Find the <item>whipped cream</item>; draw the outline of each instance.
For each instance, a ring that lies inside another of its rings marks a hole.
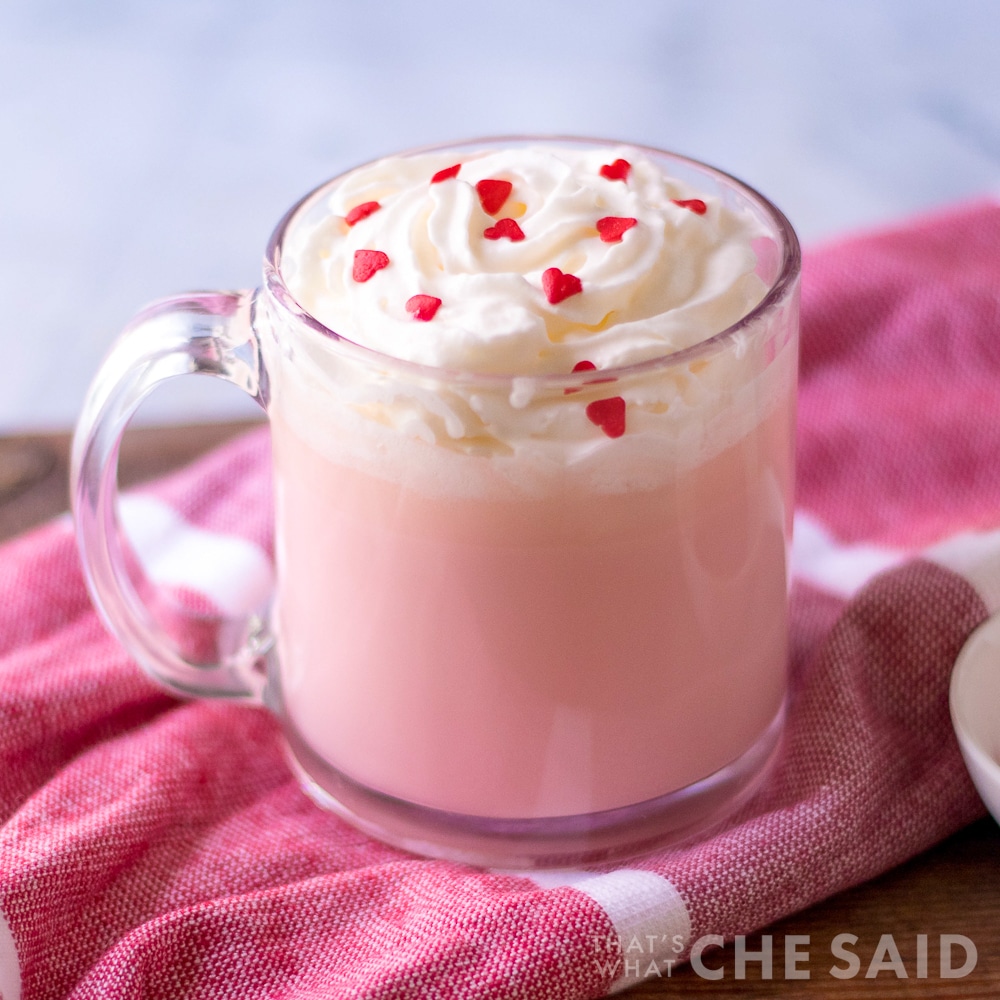
[[[306,200],[286,225],[277,262],[282,282],[304,309],[338,336],[325,338],[266,293],[258,302],[258,320],[269,381],[273,426],[284,426],[329,460],[439,496],[541,495],[567,477],[601,493],[653,488],[753,434],[772,411],[791,405],[796,373],[797,296],[794,289],[725,340],[677,357],[674,353],[708,340],[752,312],[774,281],[781,250],[748,203],[694,189],[636,150],[567,145],[436,152],[386,159],[334,180]],[[427,367],[393,366],[386,355]]]
[[[346,174],[294,220],[286,234],[280,268],[284,281],[300,305],[338,335],[385,354],[439,368],[486,374],[520,375],[566,373],[584,359],[604,370],[664,355],[711,337],[741,319],[764,297],[766,285],[757,275],[752,242],[763,233],[753,214],[726,206],[716,197],[695,191],[634,150],[545,146],[515,147],[477,152],[438,152],[388,158]]]

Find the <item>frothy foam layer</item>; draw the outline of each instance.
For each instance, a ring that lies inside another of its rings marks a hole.
[[[754,216],[686,186],[634,151],[559,147],[514,148],[458,155],[448,152],[389,158],[346,175],[292,222],[280,264],[285,282],[299,303],[329,328],[348,339],[394,357],[459,371],[516,375],[569,372],[583,359],[601,368],[621,367],[688,347],[735,323],[761,300],[767,288],[757,274],[752,241],[763,233]]]
[[[358,352],[279,312],[263,340],[272,389],[272,409],[285,425],[327,459],[429,492],[448,496],[545,492],[554,476],[570,474],[585,488],[608,492],[652,488],[734,444],[790,398],[795,379],[794,295],[732,337],[689,358],[626,374],[619,367],[664,357],[709,339],[747,315],[767,292],[778,249],[764,224],[742,201],[691,188],[632,150],[525,147],[474,153],[443,152],[384,160],[334,181],[306,202],[286,229],[279,265],[282,278],[300,305],[340,336],[379,353]],[[393,364],[391,356],[429,366],[421,371]],[[550,378],[576,372],[574,382],[552,386]],[[753,246],[770,251],[771,262],[759,261]],[[457,380],[448,369],[473,376]]]

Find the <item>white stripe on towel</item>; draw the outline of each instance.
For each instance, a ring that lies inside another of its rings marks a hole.
[[[151,582],[161,585],[184,587],[205,595],[225,614],[239,615],[262,610],[266,605],[273,589],[274,575],[270,559],[260,547],[246,539],[204,530],[188,523],[169,505],[147,494],[132,494],[120,497],[120,519],[134,551]]]
[[[598,938],[594,941],[594,965],[616,975],[612,992],[618,992],[652,976],[667,977],[674,961],[689,946],[691,933],[690,915],[680,894],[669,880],[653,872],[635,869],[622,869],[614,872],[599,874],[583,871],[560,871],[523,873],[542,888],[567,886],[587,895],[601,906],[614,928],[610,939]]]
[[[823,525],[809,514],[798,512],[795,518],[791,563],[792,577],[801,579],[825,591],[848,598],[877,574],[902,562],[912,554],[907,551],[863,543],[839,543]]]

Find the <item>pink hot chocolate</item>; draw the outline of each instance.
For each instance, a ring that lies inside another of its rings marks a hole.
[[[501,819],[539,819],[597,813],[664,797],[710,777],[750,753],[780,716],[785,690],[787,578],[795,376],[795,308],[777,309],[728,343],[703,343],[750,311],[767,291],[750,244],[763,238],[753,219],[673,179],[642,156],[543,149],[398,158],[348,176],[302,210],[287,231],[282,273],[296,299],[331,330],[364,346],[359,350],[310,329],[276,325],[263,343],[271,384],[278,529],[279,599],[276,616],[283,705],[294,737],[334,771],[377,793],[451,813]],[[510,217],[523,239],[497,238],[498,220]],[[618,222],[613,241],[601,237],[608,218]]]

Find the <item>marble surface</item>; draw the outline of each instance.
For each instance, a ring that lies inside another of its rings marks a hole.
[[[769,195],[787,212],[807,245],[969,197],[1000,193],[1000,8],[996,0],[840,0],[630,0],[513,0],[489,5],[460,0],[354,2],[313,0],[172,0],[170,4],[121,0],[0,0],[0,292],[4,309],[0,335],[0,432],[71,426],[90,379],[115,334],[139,306],[157,296],[195,288],[253,286],[268,233],[290,203],[324,178],[369,158],[409,146],[481,134],[568,133],[606,136],[679,150],[726,168]],[[237,390],[201,379],[186,379],[157,393],[141,412],[146,421],[190,421],[250,413]]]

